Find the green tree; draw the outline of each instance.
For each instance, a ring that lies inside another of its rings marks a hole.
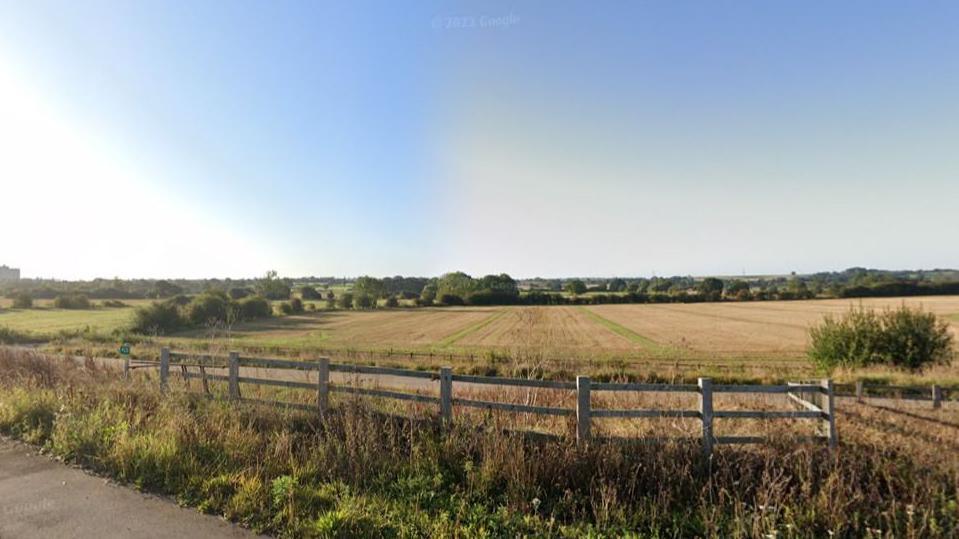
[[[20,309],[29,309],[33,307],[33,298],[31,294],[25,291],[23,292],[19,292],[14,296],[13,301],[13,308]]]
[[[300,295],[303,300],[318,300],[322,299],[322,295],[313,287],[304,285],[299,288]]]
[[[721,298],[724,286],[723,280],[713,277],[707,277],[700,282],[698,288],[699,292],[709,301],[715,301]]]
[[[291,294],[291,285],[288,280],[279,278],[276,271],[272,270],[266,273],[265,277],[257,281],[256,286],[257,294],[271,300],[288,300]]]
[[[353,307],[354,295],[350,292],[343,292],[338,296],[337,301],[337,307],[344,309],[349,309]]]
[[[587,286],[582,280],[576,279],[565,282],[564,288],[567,293],[577,296],[583,294],[587,291]]]
[[[436,301],[438,288],[436,282],[431,282],[425,285],[420,295],[420,304],[426,306],[430,306]]]
[[[627,289],[627,284],[624,279],[619,278],[615,278],[608,281],[607,287],[610,292],[619,292],[623,291]]]
[[[353,291],[356,297],[363,296],[367,296],[373,300],[375,306],[375,300],[378,299],[384,295],[385,287],[383,280],[374,278],[369,276],[362,276],[356,280],[353,287]]]

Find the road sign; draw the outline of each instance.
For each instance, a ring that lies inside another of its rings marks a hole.
[[[130,353],[130,345],[126,343],[123,343],[120,347],[118,352],[122,355],[129,355]]]

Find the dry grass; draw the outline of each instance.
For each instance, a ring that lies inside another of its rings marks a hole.
[[[959,534],[959,474],[954,457],[955,412],[901,411],[849,403],[840,410],[841,448],[833,455],[820,445],[795,444],[783,437],[768,446],[721,448],[708,466],[696,444],[626,445],[619,443],[576,444],[567,440],[543,442],[503,431],[522,424],[523,417],[480,416],[481,423],[462,420],[444,434],[427,408],[395,408],[403,417],[383,415],[366,401],[342,400],[324,421],[315,415],[224,403],[191,396],[175,387],[165,397],[156,390],[156,378],[119,383],[108,369],[0,348],[0,432],[28,438],[68,460],[90,466],[148,490],[160,492],[266,532],[292,537],[505,536],[621,536],[629,533],[665,537],[949,537]],[[544,404],[564,402],[565,397],[544,391],[511,397]],[[613,402],[619,397],[599,396],[598,401],[621,407],[642,402]],[[683,431],[679,425],[659,424],[658,431]],[[741,406],[775,405],[761,400]]]

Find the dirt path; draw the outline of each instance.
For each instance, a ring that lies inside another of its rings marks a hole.
[[[141,493],[37,454],[34,447],[0,437],[0,538],[95,538],[99,539],[136,537],[145,538],[203,538],[208,539],[257,537],[253,533],[215,517],[203,515],[194,510],[179,507],[169,500]]]

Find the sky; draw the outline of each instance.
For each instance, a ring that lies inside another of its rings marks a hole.
[[[435,275],[458,269],[475,275],[505,272],[517,277],[779,274],[863,266],[893,269],[959,267],[959,31],[959,2],[817,1],[460,2],[116,1],[0,1],[0,263],[22,268],[25,277],[90,278],[251,277],[273,269],[286,276]]]

